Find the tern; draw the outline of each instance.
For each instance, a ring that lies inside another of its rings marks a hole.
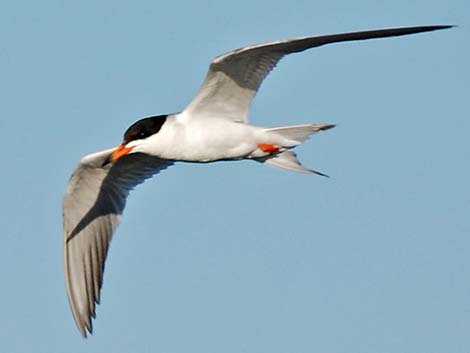
[[[202,163],[232,160],[250,160],[300,173],[325,175],[320,172],[304,168],[298,161],[292,149],[303,143],[313,134],[333,128],[334,124],[313,124],[268,128],[248,125],[248,117],[251,104],[263,80],[285,55],[332,43],[407,35],[449,28],[448,24],[385,29],[298,38],[249,46],[232,51],[215,59],[211,64],[205,80],[196,96],[182,112],[145,118],[136,122],[126,130],[120,146],[85,156],[80,161],[71,178],[63,200],[64,254],[65,275],[68,297],[75,322],[83,337],[92,332],[92,320],[95,316],[96,304],[99,304],[106,257],[113,234],[120,221],[129,192],[132,188],[176,162],[197,162]]]

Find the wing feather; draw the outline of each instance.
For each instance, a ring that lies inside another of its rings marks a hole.
[[[139,153],[131,154],[122,158],[113,164],[103,165],[114,149],[110,149],[87,156],[82,159],[72,176],[64,200],[63,216],[64,224],[64,255],[66,283],[69,300],[75,321],[82,335],[86,338],[87,332],[92,332],[92,319],[96,314],[96,306],[100,301],[100,292],[103,282],[103,275],[107,253],[112,236],[119,222],[126,203],[126,199],[131,189],[153,175],[171,165],[171,161],[164,160]]]
[[[406,35],[448,28],[453,26],[420,26],[418,27],[408,27],[345,33],[330,35],[307,37],[265,43],[246,47],[232,51],[215,59],[211,64],[205,80],[198,93],[190,104],[185,108],[186,117],[204,117],[223,118],[246,123],[248,122],[248,116],[252,101],[261,83],[269,73],[284,56],[327,44],[339,42],[362,40]]]

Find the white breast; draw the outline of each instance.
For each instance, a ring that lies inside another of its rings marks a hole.
[[[224,159],[235,159],[242,158],[248,155],[256,149],[261,129],[256,127],[223,119],[179,119],[178,114],[169,116],[159,132],[146,139],[144,143],[135,148],[135,152],[141,152],[167,159],[195,162],[207,162]]]

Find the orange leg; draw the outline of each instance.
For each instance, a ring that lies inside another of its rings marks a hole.
[[[279,151],[280,149],[280,147],[272,144],[260,144],[259,143],[258,148],[264,152],[271,153],[275,153]]]

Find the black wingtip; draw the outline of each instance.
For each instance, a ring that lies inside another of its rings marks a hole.
[[[458,27],[455,25],[436,25],[432,26],[426,26],[429,27],[429,30],[436,30],[447,29],[455,27]]]
[[[438,30],[449,29],[454,27],[458,27],[455,25],[428,25],[426,26],[410,27],[411,30],[415,29],[418,31],[415,33],[432,31]]]
[[[426,32],[429,32],[439,30],[449,29],[457,26],[453,25],[423,25],[425,26],[405,27],[393,29],[396,31],[392,36],[397,36],[415,34]]]
[[[323,177],[330,178],[330,176],[326,174],[319,172],[315,170],[310,169],[309,171],[315,174]]]
[[[325,131],[333,128],[336,127],[336,124],[329,124],[322,126],[320,129],[320,131]]]

